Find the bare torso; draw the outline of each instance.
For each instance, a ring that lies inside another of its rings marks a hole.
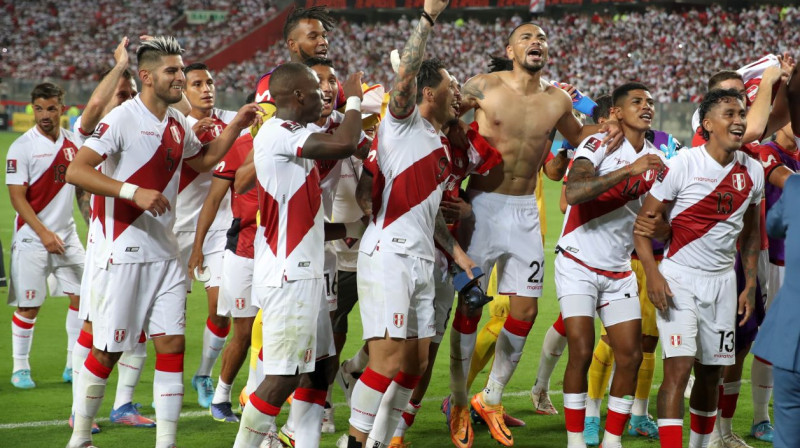
[[[471,176],[470,189],[516,196],[533,194],[539,171],[545,161],[548,149],[547,144],[551,133],[561,120],[574,119],[571,114],[571,101],[564,91],[539,79],[527,88],[522,88],[511,72],[499,72],[479,76],[469,81],[464,89],[464,93],[481,92],[473,96],[476,103],[475,116],[481,135],[501,153],[504,162],[494,168],[485,176]]]

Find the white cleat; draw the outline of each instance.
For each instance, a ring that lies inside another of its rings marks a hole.
[[[754,448],[745,442],[742,438],[735,434],[733,433],[727,435],[722,438],[724,448]]]
[[[534,409],[537,414],[548,415],[557,415],[558,413],[557,409],[553,405],[549,397],[548,393],[546,389],[542,389],[537,393],[533,387],[530,392],[530,397],[533,404]]]
[[[349,438],[347,433],[340,435],[340,437],[336,443],[336,448],[347,448]]]
[[[321,427],[321,432],[325,434],[330,434],[335,433],[334,410],[332,406],[323,409],[323,415]]]

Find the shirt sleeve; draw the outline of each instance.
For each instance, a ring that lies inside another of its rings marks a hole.
[[[769,145],[763,145],[759,147],[758,156],[763,167],[765,180],[770,178],[769,177],[775,169],[783,165],[780,155],[776,149]]]
[[[750,158],[749,162],[751,162],[751,176],[754,183],[752,196],[751,199],[751,205],[756,205],[760,204],[763,197],[765,181],[765,176],[764,171],[758,162]]]
[[[577,160],[579,158],[586,158],[596,167],[598,167],[605,157],[606,151],[606,146],[601,144],[601,134],[596,134],[586,138],[577,148],[574,155],[573,160]]]
[[[92,135],[82,145],[88,147],[100,155],[104,157],[118,153],[124,150],[122,138],[122,125],[125,121],[122,117],[122,110],[118,108],[113,110],[102,119],[95,129]]]
[[[682,186],[682,168],[683,164],[680,161],[686,157],[678,157],[666,161],[665,167],[657,174],[655,182],[650,190],[650,194],[656,199],[663,202],[671,202],[675,199]]]
[[[196,135],[188,121],[182,115],[178,115],[185,130],[183,154],[183,159],[189,159],[199,155],[202,148],[202,143]]]
[[[252,150],[252,138],[248,134],[236,140],[233,146],[213,171],[213,176],[232,181],[235,180],[235,176],[236,172],[243,162],[250,150]]]
[[[280,125],[284,134],[281,136],[284,140],[284,144],[279,145],[279,150],[285,155],[291,157],[303,157],[303,148],[306,142],[312,133],[309,129],[294,122],[285,121]]]
[[[29,170],[29,162],[26,151],[22,144],[15,142],[10,146],[7,154],[6,165],[6,185],[28,185],[30,181]]]

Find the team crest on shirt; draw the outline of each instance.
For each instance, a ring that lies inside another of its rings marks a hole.
[[[70,162],[74,159],[76,152],[75,148],[71,146],[67,146],[63,148],[63,153],[66,160]]]
[[[677,334],[672,334],[674,335],[670,335],[670,344],[674,347],[678,347],[682,345],[682,339],[681,335]]]
[[[243,310],[245,307],[245,298],[236,298],[235,301],[235,305],[236,309]]]
[[[6,170],[7,174],[15,174],[17,171],[17,160],[15,159],[8,159],[7,161],[7,165]]]
[[[656,174],[655,169],[649,169],[651,170],[647,170],[643,175],[644,180],[647,182],[648,182],[652,181]]]
[[[126,329],[116,329],[114,332],[114,341],[118,343],[120,343],[124,341],[127,335],[127,333]]]
[[[398,328],[402,328],[404,325],[405,315],[402,313],[394,313],[393,317],[393,321],[394,325]]]
[[[36,295],[36,291],[34,290],[26,290],[25,293],[25,297],[27,300],[31,300],[35,299]]]
[[[170,127],[170,131],[171,135],[173,138],[174,142],[180,145],[181,143],[181,135],[180,130],[179,130],[177,125],[171,125]]]
[[[211,131],[211,134],[215,137],[217,137],[222,133],[223,129],[221,125],[218,124],[217,123]]]
[[[744,173],[734,173],[732,176],[732,184],[735,189],[739,191],[745,190],[746,186],[746,179]]]
[[[593,137],[588,140],[584,146],[584,147],[592,152],[595,152],[600,146],[601,142],[602,141],[594,137]]]

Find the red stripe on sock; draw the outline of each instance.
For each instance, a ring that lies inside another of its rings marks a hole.
[[[661,448],[682,448],[682,426],[659,426],[658,429]]]
[[[93,335],[83,330],[81,330],[78,337],[77,342],[80,345],[86,348],[91,348],[93,343]]]
[[[108,378],[112,370],[113,369],[102,365],[94,356],[91,352],[87,357],[84,363],[84,368],[86,369],[99,378],[106,379]]]
[[[413,425],[415,418],[415,414],[411,414],[407,412],[403,412],[402,415],[401,415],[407,426],[407,427],[411,427]]]
[[[605,430],[612,434],[612,435],[621,436],[628,420],[629,414],[623,414],[609,409],[607,415]]]
[[[174,354],[156,354],[155,369],[164,372],[171,372],[176,373],[183,372],[184,357],[184,353],[176,353]]]
[[[723,418],[733,418],[736,410],[739,394],[737,393],[735,394],[723,394],[720,396],[719,405],[720,413]]]
[[[556,321],[552,326],[561,336],[566,336],[566,331],[564,326],[563,317],[561,313],[560,313]]]
[[[76,312],[77,312],[80,310],[76,307],[71,306],[73,305],[69,305],[68,308],[68,310]]]
[[[503,328],[510,333],[522,337],[527,337],[533,325],[533,322],[527,322],[515,319],[513,317],[509,316],[506,320]]]
[[[417,385],[421,379],[421,375],[411,375],[401,371],[395,376],[394,381],[399,385],[404,388],[413,390]]]
[[[584,432],[584,424],[586,411],[585,408],[579,409],[573,409],[564,407],[564,411],[565,419],[565,424],[567,431],[572,432]]]
[[[369,368],[367,368],[358,380],[368,387],[381,393],[385,393],[391,383],[392,379],[384,376],[380,374]]]
[[[259,360],[263,362],[263,349],[260,349],[259,351],[258,358]]]
[[[327,394],[327,390],[318,390],[307,388],[299,388],[294,391],[293,399],[310,403],[317,404],[324,407]]]
[[[280,412],[280,408],[272,405],[259,398],[255,393],[252,393],[249,398],[249,403],[253,405],[258,411],[266,415],[273,416],[277,416]]]
[[[709,434],[713,431],[716,419],[716,415],[712,416],[701,416],[694,413],[690,413],[690,423],[692,431],[698,434]]]
[[[18,327],[27,330],[27,329],[31,329],[33,328],[35,323],[35,319],[34,318],[32,322],[27,322],[21,319],[25,319],[21,316],[18,316],[15,312],[12,318],[12,323]]]
[[[772,363],[764,359],[754,355],[754,358],[762,363],[766,365],[768,365],[772,366]]]
[[[213,334],[218,337],[222,338],[226,338],[229,333],[230,329],[230,321],[228,321],[228,326],[221,328],[212,323],[211,319],[207,319],[206,325],[209,330]]]
[[[464,314],[459,310],[457,310],[453,322],[453,328],[459,332],[463,334],[472,334],[477,331],[477,327],[480,321],[481,315],[471,317]]]
[[[143,330],[140,334],[139,341],[137,342],[141,343],[145,343],[146,341],[146,336]]]

